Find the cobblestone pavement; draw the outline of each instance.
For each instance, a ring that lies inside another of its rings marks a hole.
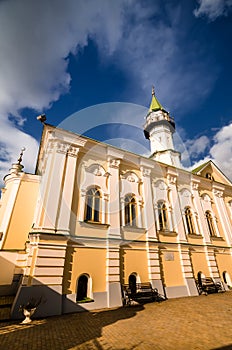
[[[108,350],[139,349],[166,350],[219,349],[227,350],[232,349],[232,292],[228,292],[211,295],[167,300],[161,303],[151,303],[110,310],[100,310],[96,312],[86,312],[34,320],[30,325],[20,325],[20,321],[0,322],[0,350],[37,350],[52,349],[56,350],[95,349]]]

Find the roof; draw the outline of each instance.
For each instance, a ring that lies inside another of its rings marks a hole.
[[[192,169],[192,171],[191,172],[195,174],[196,174],[201,170],[207,165],[208,165],[208,163],[212,162],[210,160],[206,162],[197,167],[198,168]]]
[[[207,160],[209,161],[205,162],[196,168],[191,171],[194,174],[202,176],[202,172],[210,166],[211,167],[211,171],[216,171],[217,175],[218,173],[218,178],[216,181],[224,184],[231,185],[231,181],[218,167],[212,160]]]
[[[164,112],[168,113],[161,104],[158,100],[156,96],[155,97],[155,93],[154,86],[152,88],[152,98],[149,110],[151,111],[149,112],[153,111],[157,111],[160,110]]]

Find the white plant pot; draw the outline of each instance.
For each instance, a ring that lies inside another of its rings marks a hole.
[[[31,317],[34,313],[36,309],[37,308],[32,308],[34,309],[23,309],[23,313],[25,317],[25,319],[20,323],[23,324],[27,324],[31,322],[32,322]]]

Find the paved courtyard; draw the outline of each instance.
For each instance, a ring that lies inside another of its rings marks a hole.
[[[19,321],[0,322],[0,350],[37,350],[50,349],[59,350],[92,349],[112,350],[135,349],[169,350],[214,349],[228,350],[232,348],[232,292],[204,296],[174,299],[159,303],[151,303],[110,310],[100,310],[96,312],[86,312],[34,320],[30,325],[20,325]]]

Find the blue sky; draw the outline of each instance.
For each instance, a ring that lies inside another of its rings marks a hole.
[[[26,171],[33,172],[42,128],[35,116],[46,113],[48,123],[58,126],[64,126],[70,116],[77,130],[93,138],[108,142],[124,148],[146,154],[148,145],[143,138],[142,129],[145,114],[151,99],[151,87],[154,83],[158,99],[176,120],[177,137],[182,140],[185,149],[182,158],[186,166],[196,166],[204,160],[213,159],[226,175],[231,178],[232,158],[232,64],[232,0],[116,0],[71,0],[67,2],[60,0],[41,1],[21,0],[5,0],[0,3],[0,173],[1,180],[8,171],[12,162],[16,161],[21,148],[26,147],[23,161]]]

